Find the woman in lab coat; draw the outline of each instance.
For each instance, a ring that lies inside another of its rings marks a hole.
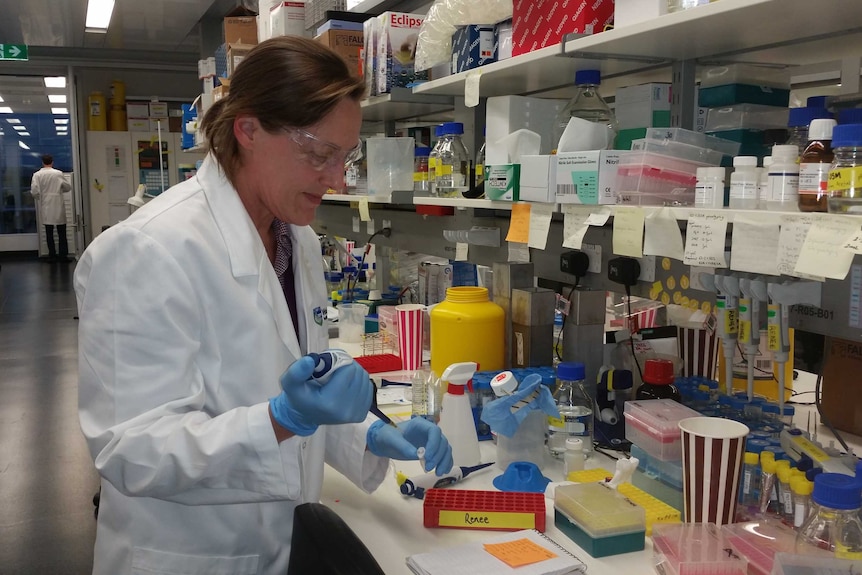
[[[325,350],[329,338],[323,321],[327,303],[317,236],[309,226],[327,188],[340,186],[345,162],[352,157],[359,138],[363,84],[334,52],[311,40],[283,37],[265,41],[252,50],[234,74],[229,96],[212,105],[202,123],[211,151],[195,177],[174,187],[99,236],[85,252],[74,274],[79,310],[79,410],[81,425],[102,480],[93,574],[285,574],[288,564],[294,507],[320,498],[324,460],[368,493],[381,484],[390,458],[416,459],[418,447],[426,447],[426,467],[445,474],[451,466],[451,450],[437,427],[415,418],[397,430],[367,415],[374,389],[358,363],[343,368],[323,387],[309,380],[314,362],[304,354]]]

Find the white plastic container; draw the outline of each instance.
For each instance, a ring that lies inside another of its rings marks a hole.
[[[681,434],[678,424],[680,420],[692,417],[700,417],[699,413],[670,399],[656,399],[629,401],[625,403],[624,414],[626,425],[626,438],[652,456],[662,461],[677,461],[681,459]]]
[[[449,383],[442,400],[439,427],[451,445],[454,465],[459,466],[474,466],[479,464],[481,460],[478,439],[469,397],[465,392],[466,385],[476,371],[477,366],[476,362],[463,362],[452,364],[444,370],[441,380]]]
[[[574,438],[570,437],[565,440],[566,449],[564,457],[564,478],[568,478],[568,476],[571,472],[584,470],[585,466],[585,455],[583,449],[583,441],[578,438]]]
[[[725,168],[719,167],[702,167],[697,169],[697,181],[695,191],[695,199],[694,203],[696,207],[705,208],[722,208],[724,205],[724,192]]]
[[[799,154],[798,146],[792,145],[774,145],[772,152],[772,164],[768,169],[769,195],[766,204],[766,209],[770,211],[798,211],[799,164],[797,162]]]
[[[765,156],[763,159],[763,166],[759,171],[758,196],[758,203],[759,209],[766,209],[766,204],[769,197],[769,183],[768,178],[769,168],[772,164],[773,161],[772,156]]]
[[[731,176],[730,190],[729,207],[735,209],[758,209],[759,176],[757,167],[758,159],[756,156],[738,156],[733,159],[734,171]]]

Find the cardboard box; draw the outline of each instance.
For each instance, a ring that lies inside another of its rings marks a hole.
[[[364,42],[362,56],[363,61],[362,68],[362,75],[365,81],[366,89],[366,93],[369,97],[378,95],[376,78],[377,70],[377,54],[379,35],[380,20],[376,17],[367,20],[363,24],[363,40]]]
[[[305,21],[305,12],[306,8],[304,2],[281,2],[270,9],[269,15],[270,21],[270,29],[271,37],[284,36],[306,36]]]
[[[555,203],[557,165],[557,155],[527,155],[521,157],[519,200],[546,203]]]
[[[616,175],[621,155],[625,153],[617,150],[598,150],[594,151],[570,152],[556,154],[557,162],[555,202],[562,204],[608,205],[616,203]]]
[[[862,402],[847,399],[853,398],[858,391],[854,375],[862,372],[862,343],[829,337],[826,340],[826,351],[824,359],[821,405],[825,415],[836,428],[862,436]]]
[[[126,114],[128,118],[149,118],[149,103],[145,102],[126,102]]]
[[[347,61],[352,74],[356,75],[360,75],[360,52],[363,48],[364,38],[362,31],[344,30],[329,30],[315,39],[329,47]]]
[[[497,61],[512,58],[512,35],[513,31],[512,26],[512,19],[498,23],[495,27],[495,30],[497,38]]]
[[[660,16],[668,13],[668,4],[667,0],[615,0],[614,17],[614,27],[619,28],[656,18]]]
[[[614,112],[620,130],[626,129],[650,127],[669,127],[671,102],[671,85],[667,83],[649,83],[620,88],[616,91]]]
[[[316,35],[319,36],[330,30],[340,30],[363,31],[363,22],[359,22],[340,20],[329,20],[317,28]]]
[[[485,178],[484,185],[486,198],[491,200],[500,201],[519,201],[520,183],[520,164],[506,164],[502,165],[485,165]]]
[[[212,94],[212,101],[215,102],[227,96],[229,90],[229,86],[221,85],[214,88]]]
[[[150,132],[150,122],[149,118],[136,118],[128,117],[127,120],[127,127],[128,131],[133,132]]]
[[[227,53],[227,74],[229,78],[233,74],[237,67],[245,57],[254,47],[254,45],[236,44],[228,44]]]
[[[614,13],[614,0],[572,0],[562,3],[557,0],[514,0],[513,9],[513,56],[533,51],[548,46],[560,43],[564,35],[571,33],[590,34],[601,32],[612,21]]]
[[[415,14],[395,12],[385,12],[379,16],[380,23],[376,61],[377,93],[389,93],[395,87],[406,87],[414,82],[428,80],[428,71],[415,71],[415,53],[419,30],[425,17],[421,14]]]
[[[497,45],[495,25],[472,25],[459,27],[452,36],[452,48],[451,73],[458,73],[496,61]]]
[[[227,14],[223,22],[225,43],[232,43],[249,44],[253,45],[258,43],[257,26],[257,21],[256,14],[252,11],[240,6]]]
[[[169,125],[168,118],[167,117],[163,118],[149,118],[149,131],[156,133],[160,131],[163,133],[169,132]]]
[[[165,102],[161,102],[153,101],[149,103],[149,107],[148,114],[150,118],[168,118],[168,104]]]
[[[181,133],[183,125],[183,120],[182,116],[170,116],[168,119],[168,127],[170,132],[175,133]]]

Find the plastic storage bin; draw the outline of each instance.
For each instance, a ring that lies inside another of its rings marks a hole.
[[[735,552],[749,562],[749,575],[769,575],[772,570],[776,553],[783,552],[794,553],[796,548],[796,532],[791,528],[780,523],[776,520],[770,521],[755,521],[725,525],[721,528],[725,538]],[[824,551],[823,555],[830,558],[832,554]],[[819,551],[812,548],[812,553]]]
[[[632,150],[648,152],[676,158],[697,164],[693,168],[720,165],[724,152],[669,139],[654,139],[646,138],[632,141]]]
[[[624,417],[626,421],[626,438],[654,457],[662,461],[677,461],[681,459],[681,433],[678,426],[678,421],[691,417],[700,417],[699,413],[672,400],[665,399],[626,402],[624,409]]]
[[[565,534],[594,557],[600,557],[645,549],[644,544],[646,526],[644,510],[616,491],[600,483],[585,483],[556,487],[554,500],[555,516],[555,525]]]
[[[625,205],[653,205],[682,206],[693,205],[695,197],[696,177],[689,174],[647,166],[619,166],[617,176],[617,203]]]
[[[783,129],[788,125],[789,109],[772,106],[766,106],[754,104],[737,104],[732,106],[713,108],[708,111],[705,129],[707,131],[716,131],[742,129]]]
[[[746,561],[732,553],[727,552],[728,544],[718,527],[713,523],[689,524],[678,524],[656,525],[652,535],[655,566],[657,571],[666,575],[699,575],[707,573],[711,575],[747,575]]]
[[[677,142],[718,151],[725,155],[734,156],[738,154],[740,146],[738,142],[712,136],[703,133],[676,127],[674,128],[660,128],[655,127],[646,129],[645,138],[655,140],[671,140]]]

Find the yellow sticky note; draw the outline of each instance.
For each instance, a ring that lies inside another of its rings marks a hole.
[[[690,285],[690,281],[688,276],[686,275],[682,275],[680,279],[680,285],[681,289],[685,290],[689,289]]]
[[[468,261],[468,251],[469,247],[467,243],[459,242],[456,245],[456,252],[455,261]]]
[[[509,230],[506,239],[507,241],[527,244],[529,241],[530,219],[531,205],[527,203],[514,203],[512,207]]]
[[[553,552],[525,538],[507,542],[494,544],[483,544],[485,550],[510,566],[514,568],[558,557]]]
[[[672,290],[676,289],[676,282],[675,278],[673,276],[666,278],[666,282],[667,288],[668,290]]]
[[[671,300],[670,295],[666,292],[665,292],[661,294],[661,301],[663,305],[669,305]]]
[[[360,199],[358,207],[360,215],[360,220],[364,222],[371,221],[369,206],[369,202],[367,197]]]
[[[614,211],[613,234],[612,244],[613,254],[638,258],[643,257],[643,242],[645,219],[644,212],[641,208],[633,207],[616,207]]]

